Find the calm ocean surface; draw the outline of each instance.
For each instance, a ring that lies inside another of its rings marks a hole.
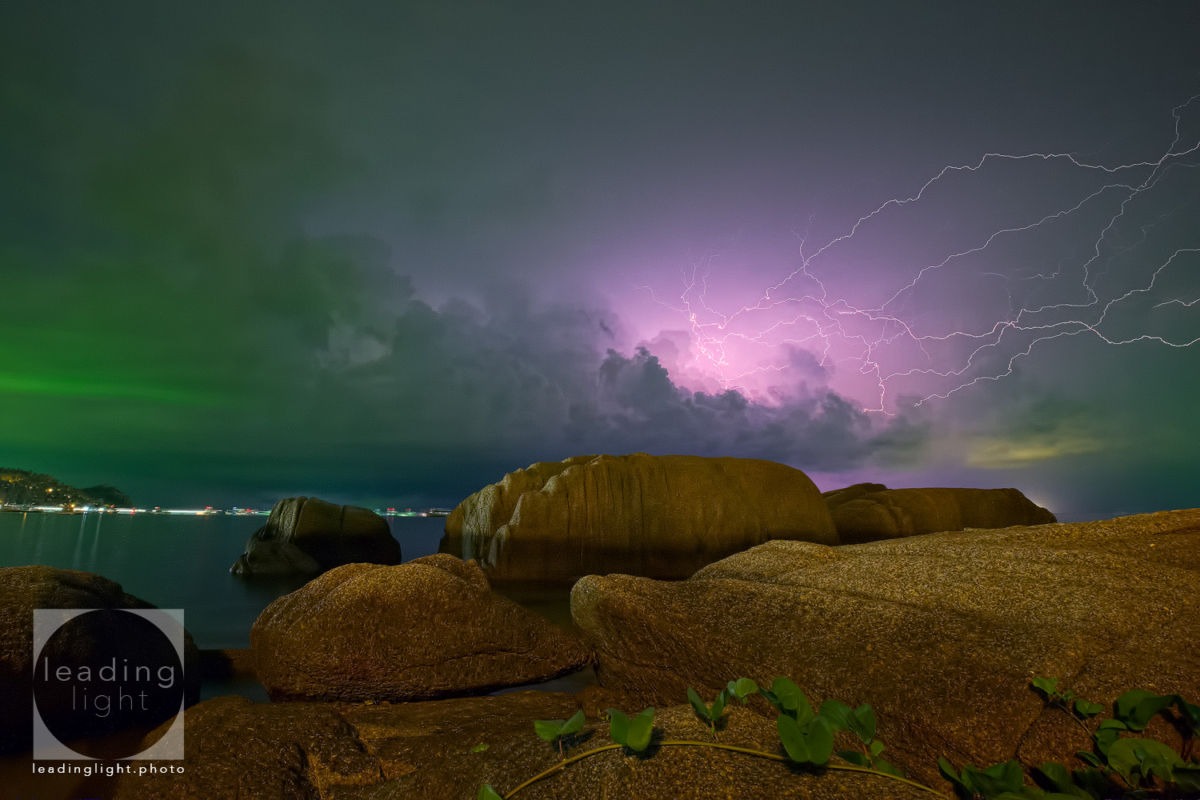
[[[231,516],[173,517],[154,515],[68,515],[0,512],[0,567],[40,564],[95,573],[120,583],[126,592],[162,608],[183,608],[186,626],[200,649],[248,648],[250,627],[268,603],[300,586],[302,582],[249,583],[228,573],[229,568],[243,550],[248,537],[266,521],[266,517]],[[392,518],[388,518],[393,535],[400,542],[404,561],[435,553],[444,528],[444,518]]]

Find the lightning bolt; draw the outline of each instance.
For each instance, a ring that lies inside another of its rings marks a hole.
[[[719,258],[711,252],[680,272],[682,287],[676,300],[663,300],[651,286],[635,287],[685,320],[698,360],[715,373],[723,387],[751,393],[754,378],[791,369],[769,357],[743,364],[733,351],[745,347],[770,353],[785,348],[805,348],[825,367],[849,365],[865,381],[873,400],[863,410],[892,415],[898,407],[898,385],[910,387],[903,395],[916,405],[948,397],[971,386],[1012,376],[1017,362],[1051,340],[1084,335],[1114,347],[1142,342],[1182,349],[1200,343],[1200,335],[1171,336],[1146,330],[1126,336],[1113,331],[1118,314],[1141,298],[1157,301],[1150,308],[1186,311],[1200,302],[1194,279],[1188,291],[1161,289],[1168,276],[1187,279],[1200,264],[1200,247],[1190,242],[1158,242],[1158,255],[1140,256],[1152,236],[1200,194],[1200,186],[1188,188],[1200,172],[1200,140],[1184,140],[1184,117],[1200,112],[1200,94],[1173,108],[1174,136],[1169,146],[1154,158],[1113,165],[1086,160],[1072,153],[985,154],[972,164],[945,166],[909,196],[888,199],[815,248],[810,248],[812,216],[803,232],[792,231],[799,243],[798,262],[784,277],[762,289],[755,302],[725,311],[708,295]],[[988,176],[988,170],[1006,165],[1058,165],[1072,174],[1099,179],[1058,208],[1017,224],[1001,226],[915,270],[880,302],[858,303],[849,291],[836,292],[828,286],[830,276],[844,276],[854,263],[838,263],[838,254],[888,214],[918,207],[933,193],[965,179]],[[1004,270],[976,269],[975,278],[999,281],[1008,286],[1009,308],[990,319],[980,316],[976,325],[938,330],[928,314],[910,312],[920,291],[937,298],[937,277],[970,270],[984,253],[1067,223],[1089,229],[1072,241],[1085,250],[1082,256]],[[1016,301],[1012,285],[1027,285],[1052,299]],[[1165,188],[1178,175],[1189,195],[1177,204]],[[1138,221],[1139,215],[1157,212],[1155,219]],[[925,382],[925,390],[911,391],[913,382]],[[1194,221],[1189,232],[1200,233]]]

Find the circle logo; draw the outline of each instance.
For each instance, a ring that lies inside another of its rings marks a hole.
[[[182,620],[164,609],[36,609],[35,614],[35,649],[33,667],[34,759],[79,759],[182,758],[182,720],[185,696]],[[157,728],[159,733],[152,740],[146,736]],[[170,746],[177,737],[179,748]]]

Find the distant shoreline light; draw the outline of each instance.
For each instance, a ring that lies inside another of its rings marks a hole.
[[[216,509],[209,507],[202,509],[167,509],[156,507],[151,509],[79,506],[49,506],[0,503],[0,512],[17,513],[45,513],[71,515],[88,514],[108,514],[131,515],[139,514],[185,516],[269,516],[270,511],[234,507],[228,510]],[[415,511],[408,509],[403,511],[374,509],[374,513],[386,517],[443,517],[449,515],[450,509],[432,508]]]

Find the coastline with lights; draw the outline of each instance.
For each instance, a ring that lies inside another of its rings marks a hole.
[[[265,510],[235,507],[228,509],[219,509],[208,507],[201,509],[169,509],[157,507],[147,509],[129,507],[123,508],[104,506],[75,506],[10,504],[0,503],[0,512],[17,513],[39,513],[73,515],[88,514],[195,516],[269,516],[270,508]],[[445,517],[450,513],[450,509],[435,508],[418,510],[409,509],[399,510],[394,508],[382,509],[373,509],[374,513],[384,517]]]

